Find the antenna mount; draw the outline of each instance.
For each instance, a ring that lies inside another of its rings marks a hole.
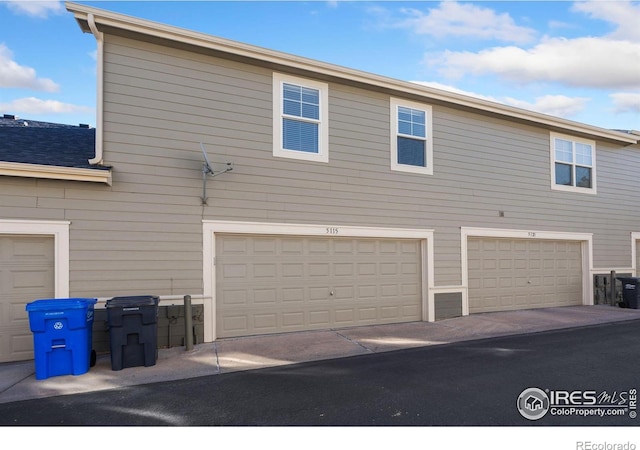
[[[216,172],[213,167],[209,160],[205,149],[203,143],[200,143],[204,161],[202,169],[203,185],[203,193],[201,198],[202,202],[202,205],[207,205],[206,185],[208,176],[214,177],[216,176],[233,170],[233,163],[227,162],[225,168],[221,170]]]

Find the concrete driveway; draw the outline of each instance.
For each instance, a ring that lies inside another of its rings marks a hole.
[[[97,391],[121,387],[176,380],[306,362],[338,358],[481,339],[579,327],[640,319],[640,310],[600,305],[527,310],[479,314],[444,320],[433,323],[422,322],[281,334],[240,338],[221,339],[215,342],[196,345],[193,350],[187,352],[183,347],[159,350],[156,365],[148,367],[132,367],[117,371],[112,371],[109,355],[99,357],[97,363],[85,374],[77,376],[68,375],[35,380],[34,361],[0,364],[0,403]]]

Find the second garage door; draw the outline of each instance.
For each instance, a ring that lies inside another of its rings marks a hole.
[[[216,322],[218,338],[363,325],[420,321],[422,316],[421,249],[420,240],[407,240],[324,237],[246,235],[232,235],[218,234],[216,238]]]
[[[469,312],[473,313],[525,309],[577,305],[582,304],[582,266],[581,243],[577,241],[566,241],[490,238],[468,238],[468,252]]]

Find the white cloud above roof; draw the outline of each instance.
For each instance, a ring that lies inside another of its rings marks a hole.
[[[47,18],[51,13],[58,14],[63,13],[65,9],[61,1],[47,1],[25,0],[3,0],[7,7],[15,13],[40,18]]]
[[[583,97],[571,97],[563,95],[546,95],[537,97],[531,102],[521,100],[511,97],[497,97],[484,95],[464,90],[451,86],[437,82],[417,81],[413,81],[413,83],[420,84],[425,86],[469,96],[485,100],[503,104],[554,116],[568,118],[573,116],[579,113],[585,109],[590,99]]]
[[[14,99],[13,101],[5,103],[0,103],[0,110],[7,111],[14,113],[26,114],[71,113],[90,113],[94,112],[94,108],[66,103],[55,100],[44,100],[33,97]]]
[[[523,43],[532,41],[536,35],[536,31],[531,28],[517,25],[512,17],[506,13],[501,14],[491,9],[468,3],[463,4],[453,1],[441,2],[436,8],[431,8],[425,13],[417,9],[405,8],[400,11],[407,17],[396,22],[396,27],[407,28],[418,34],[425,34],[440,38],[451,36],[465,37],[488,40],[496,40],[504,42]]]
[[[50,79],[37,77],[35,69],[18,64],[13,58],[13,54],[9,48],[0,42],[0,88],[23,88],[49,92],[57,92],[59,89],[59,85]]]
[[[467,74],[479,75],[494,74],[515,83],[522,84],[537,82],[558,82],[568,86],[619,89],[640,88],[640,80],[637,63],[640,59],[640,44],[632,42],[590,37],[572,39],[558,38],[546,39],[529,49],[513,46],[489,48],[478,52],[465,52],[448,51],[427,55],[427,62],[434,67],[439,67],[439,72],[450,78],[459,78]]]
[[[571,97],[563,95],[545,95],[540,97],[536,97],[534,102],[528,102],[508,97],[504,100],[509,105],[550,115],[565,118],[572,117],[581,112],[588,106],[589,98],[577,97]]]
[[[640,4],[635,4],[628,1],[581,1],[573,4],[572,9],[577,12],[585,13],[593,19],[597,19],[605,21],[615,25],[616,29],[608,36],[612,38],[622,40],[640,41]]]
[[[622,93],[614,93],[610,95],[614,105],[614,112],[619,113],[629,112],[634,113],[640,113],[640,93],[620,92]]]

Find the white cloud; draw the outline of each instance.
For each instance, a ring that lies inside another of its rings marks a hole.
[[[419,84],[424,86],[455,93],[467,96],[478,98],[484,100],[500,103],[504,103],[494,97],[463,90],[455,87],[437,82],[423,81],[412,81],[412,83]]]
[[[395,25],[396,27],[407,28],[418,34],[430,35],[440,38],[455,36],[489,40],[498,40],[503,42],[524,43],[529,42],[535,38],[536,34],[535,30],[517,25],[509,13],[498,14],[494,10],[467,3],[463,4],[453,1],[444,1],[435,8],[430,8],[426,14],[418,9],[404,9],[400,10],[409,18],[398,21]]]
[[[570,97],[562,95],[547,95],[540,97],[536,97],[533,102],[529,102],[509,97],[498,98],[467,91],[451,86],[436,82],[413,81],[414,83],[467,96],[478,98],[484,100],[508,105],[557,117],[568,118],[573,116],[579,113],[585,109],[589,99],[581,97]]]
[[[617,29],[608,36],[614,39],[627,40],[638,42],[640,41],[640,4],[627,1],[582,1],[574,3],[572,10],[585,13],[594,19],[602,20],[616,25]]]
[[[634,113],[640,113],[640,93],[615,93],[610,95],[610,97],[613,101],[615,113],[625,113],[629,112]]]
[[[95,113],[94,109],[89,107],[70,104],[54,100],[44,100],[32,97],[17,99],[7,103],[0,103],[0,110],[9,111],[13,113],[30,114],[57,113]]]
[[[581,112],[585,109],[589,99],[580,97],[570,97],[563,95],[546,95],[541,97],[537,97],[533,103],[520,100],[508,97],[504,99],[506,104],[517,107],[542,113],[558,117],[567,118],[571,117]]]
[[[478,75],[495,74],[516,83],[547,82],[559,82],[569,86],[624,89],[640,87],[640,80],[637,63],[640,59],[640,44],[624,41],[617,41],[598,38],[586,37],[574,39],[553,38],[547,39],[530,49],[525,49],[513,46],[490,48],[477,53],[447,51],[437,55],[431,55],[427,62],[436,67],[443,67],[439,70],[443,75],[456,78],[468,74]]]
[[[13,60],[13,55],[9,48],[5,44],[0,44],[0,88],[23,88],[49,92],[57,92],[60,88],[55,82],[47,78],[38,78],[35,69],[20,65]]]
[[[64,12],[64,7],[61,1],[48,1],[16,0],[4,0],[4,2],[9,9],[16,13],[33,17],[42,18],[47,18],[50,13],[59,14]]]

